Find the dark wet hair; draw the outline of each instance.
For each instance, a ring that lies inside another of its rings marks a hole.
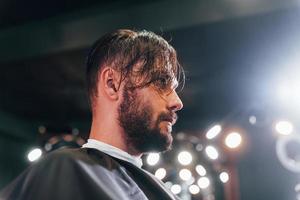
[[[125,29],[121,29],[105,35],[95,42],[88,55],[86,64],[87,66],[86,72],[88,93],[91,103],[93,102],[93,98],[97,96],[97,92],[98,76],[102,69],[106,66],[118,71],[121,75],[120,83],[125,80],[127,89],[133,89],[150,85],[152,83],[162,90],[171,84],[173,79],[177,79],[182,86],[184,85],[184,72],[177,59],[177,55],[175,50],[166,40],[152,32],[146,31],[134,31]],[[137,83],[136,80],[142,78],[142,81]]]

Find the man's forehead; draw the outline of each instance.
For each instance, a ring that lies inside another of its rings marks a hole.
[[[172,88],[176,89],[177,88],[179,84],[177,78],[174,77],[172,80],[171,85]]]

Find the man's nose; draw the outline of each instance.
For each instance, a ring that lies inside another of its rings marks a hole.
[[[181,110],[183,108],[183,104],[180,98],[175,90],[170,94],[169,95],[169,109],[175,112]]]

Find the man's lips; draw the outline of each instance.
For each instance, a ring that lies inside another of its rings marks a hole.
[[[177,122],[174,120],[166,120],[164,121],[169,122],[172,126]]]
[[[172,126],[176,123],[177,119],[177,116],[175,115],[172,117],[165,118],[165,121],[170,122]]]

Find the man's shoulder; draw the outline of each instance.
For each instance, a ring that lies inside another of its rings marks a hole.
[[[39,162],[88,162],[98,162],[102,160],[108,160],[112,158],[108,156],[108,155],[98,150],[89,148],[66,148],[62,149],[56,150],[46,155]]]
[[[45,157],[40,160],[48,160],[65,159],[72,160],[77,158],[80,157],[84,156],[85,152],[80,148],[62,148],[64,149],[59,149],[49,153],[45,155]]]
[[[66,148],[62,149],[59,149],[49,153],[45,155],[39,160],[35,163],[34,162],[33,166],[37,166],[42,165],[45,163],[51,163],[51,165],[56,164],[62,162],[72,162],[79,159],[81,156],[83,159],[84,155],[84,151],[83,153],[81,149],[75,149]]]
[[[47,155],[38,162],[37,165],[44,166],[69,166],[69,170],[76,169],[78,170],[80,168],[85,170],[87,165],[89,167],[94,165],[93,169],[110,168],[110,169],[114,168],[118,168],[122,165],[118,162],[118,160],[108,155],[103,152],[96,149],[90,148],[76,148],[74,149],[67,148],[63,149],[60,149],[52,152]]]
[[[46,155],[37,162],[32,165],[26,170],[14,181],[3,190],[0,194],[0,199],[7,199],[11,200],[18,199],[26,200],[47,199],[96,199],[95,196],[100,197],[108,197],[103,199],[122,199],[119,197],[113,198],[112,192],[115,188],[120,186],[116,184],[112,184],[113,181],[117,182],[121,177],[119,172],[122,171],[117,163],[107,155],[100,151],[93,149],[82,148],[80,149],[62,149],[54,151]],[[47,198],[43,195],[48,194]]]

